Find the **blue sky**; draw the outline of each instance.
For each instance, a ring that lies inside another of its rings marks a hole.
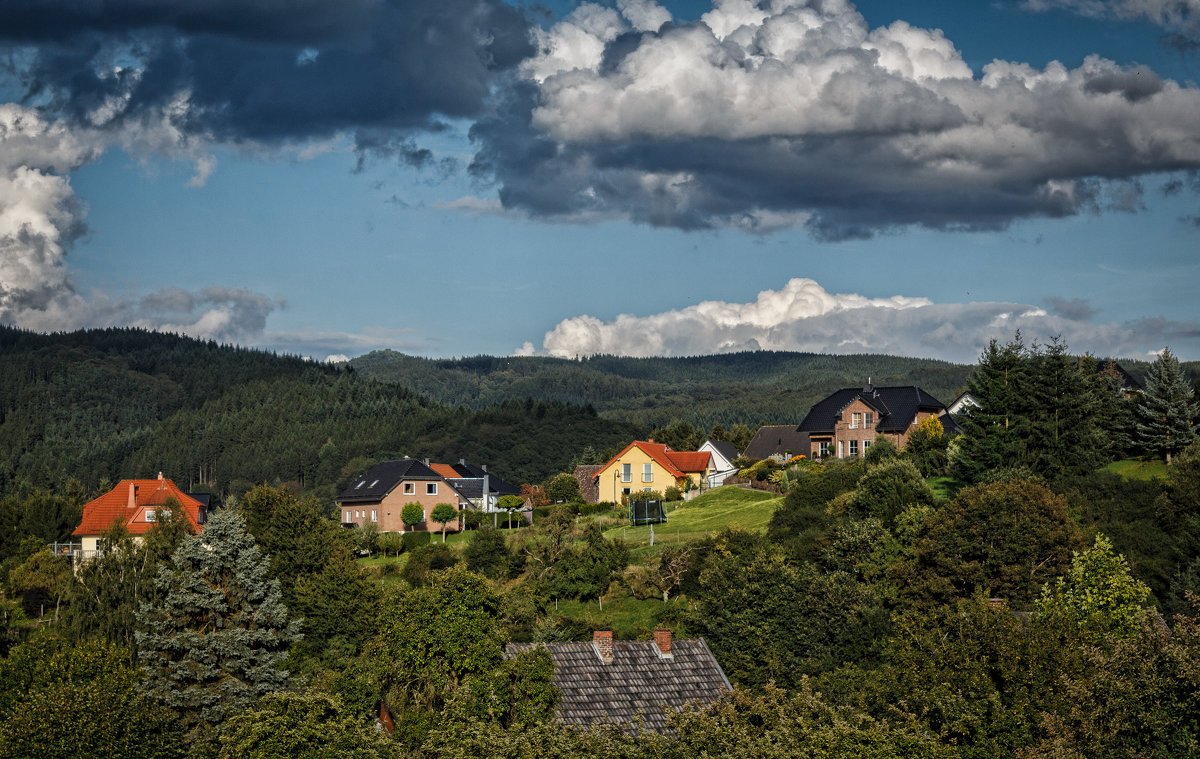
[[[1143,358],[1167,344],[1184,359],[1200,359],[1200,88],[1200,6],[1196,0],[1048,0],[981,3],[802,0],[653,3],[649,0],[519,7],[494,0],[307,2],[281,17],[274,3],[216,1],[187,16],[170,3],[114,2],[89,15],[65,0],[47,0],[34,12],[0,8],[0,45],[15,63],[0,73],[0,321],[40,330],[131,324],[322,358],[388,348],[426,356],[520,353],[690,355],[755,348],[906,354],[971,362],[991,337],[1062,335],[1074,350]]]

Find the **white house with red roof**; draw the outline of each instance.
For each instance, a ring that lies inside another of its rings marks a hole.
[[[152,527],[165,509],[180,508],[187,519],[193,532],[197,532],[206,519],[205,506],[198,500],[180,490],[174,483],[159,473],[158,479],[135,479],[121,480],[113,489],[84,505],[81,524],[73,531],[72,536],[80,540],[82,550],[79,558],[88,558],[97,554],[100,538],[116,524],[123,526],[136,541]]]
[[[601,468],[593,477],[597,484],[598,499],[620,503],[623,496],[627,496],[636,491],[656,491],[663,494],[670,487],[676,487],[683,491],[688,480],[698,487],[704,483],[711,470],[712,454],[706,451],[674,451],[668,446],[651,441],[634,441]]]

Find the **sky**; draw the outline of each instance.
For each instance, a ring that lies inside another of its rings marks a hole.
[[[1200,0],[712,0],[517,3],[504,0],[117,0],[31,0],[0,4],[0,322],[45,332],[112,326],[137,326],[326,360],[387,348],[415,355],[699,355],[755,349],[910,355],[973,363],[990,339],[1064,340],[1073,352],[1150,359],[1166,345],[1182,359],[1200,359]]]

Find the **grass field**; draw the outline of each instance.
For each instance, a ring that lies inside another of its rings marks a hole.
[[[1167,474],[1167,468],[1165,462],[1158,460],[1127,459],[1114,462],[1102,468],[1101,471],[1106,471],[1118,474],[1127,479],[1140,480],[1147,480],[1157,478],[1165,478]]]
[[[759,532],[765,531],[773,513],[782,502],[782,498],[773,494],[726,486],[711,491],[690,501],[681,504],[668,511],[668,520],[665,524],[611,528],[604,534],[611,538],[623,538],[634,554],[634,559],[639,562],[659,552],[650,549],[650,537],[653,529],[656,549],[668,543],[701,539],[711,532],[730,527]]]

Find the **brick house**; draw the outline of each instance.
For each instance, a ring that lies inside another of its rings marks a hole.
[[[946,415],[946,406],[917,386],[875,387],[868,383],[863,388],[843,388],[814,405],[797,430],[808,435],[810,442],[810,457],[851,457],[863,455],[876,439],[885,435],[899,448],[906,444],[912,432],[923,419]]]
[[[424,513],[424,520],[411,529],[423,531],[441,531],[441,524],[432,521],[430,516],[436,504],[447,503],[460,510],[472,507],[471,501],[424,461],[407,458],[377,463],[335,499],[343,526],[350,527],[370,522],[377,524],[380,532],[403,532],[409,529],[400,518],[405,505],[416,502],[421,505]],[[446,525],[447,531],[458,531],[461,527],[461,519]]]

